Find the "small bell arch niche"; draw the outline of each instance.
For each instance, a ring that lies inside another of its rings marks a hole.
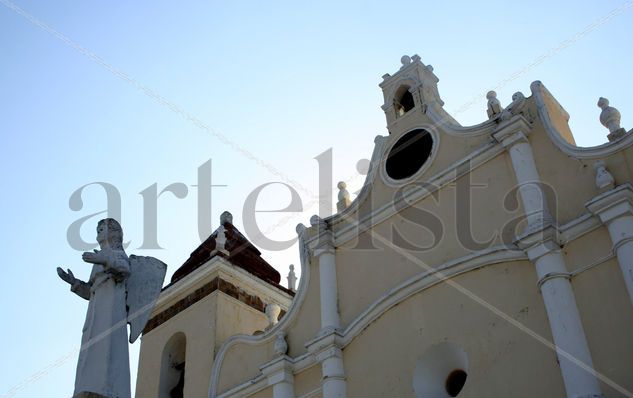
[[[398,117],[402,116],[415,107],[415,103],[414,98],[410,90],[411,87],[408,85],[401,85],[396,91],[394,97],[394,106],[396,114]]]
[[[186,337],[183,332],[178,332],[170,338],[166,344],[162,353],[159,391],[159,398],[184,398],[184,393],[185,372],[186,354]]]
[[[467,380],[468,374],[468,358],[466,352],[458,346],[452,343],[444,342],[431,347],[417,360],[413,375],[413,389],[417,398],[447,398],[459,396]]]

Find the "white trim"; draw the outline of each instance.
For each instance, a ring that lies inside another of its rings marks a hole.
[[[440,282],[435,276],[435,272],[424,272],[413,277],[394,288],[378,299],[361,314],[342,332],[342,348],[346,346],[370,324],[391,308],[407,298]],[[221,346],[216,355],[213,366],[210,383],[209,398],[234,398],[247,396],[263,389],[267,386],[266,379],[261,375],[243,383],[232,387],[221,395],[217,395],[217,385],[222,362],[226,353],[231,346],[238,343],[253,345],[261,345],[272,339],[278,330],[287,330],[278,325],[289,325],[291,317],[301,305],[301,300],[291,307],[290,311],[276,326],[262,335],[256,336],[237,335],[230,338]],[[500,246],[488,250],[472,254],[447,262],[435,269],[438,271],[442,271],[447,279],[475,269],[505,261],[527,260],[525,253],[519,250],[509,250],[505,247]],[[317,364],[314,354],[307,353],[293,359],[293,370],[295,374],[306,370],[310,367]],[[309,280],[303,276],[309,274],[302,269],[302,277],[299,295],[307,291]]]
[[[322,392],[322,387],[319,387],[297,398],[311,398],[316,396],[320,393]]]
[[[386,220],[400,211],[404,207],[409,207],[460,178],[467,172],[471,172],[501,154],[506,153],[505,148],[496,142],[489,142],[443,170],[430,177],[427,182],[430,187],[438,187],[431,190],[416,188],[407,191],[396,201],[389,202],[374,210],[372,212],[356,222],[345,226],[336,232],[335,241],[335,246],[341,246],[343,243],[357,235],[359,226],[368,229]],[[336,214],[324,220],[331,226],[344,221],[349,217],[351,212],[355,211],[357,206],[354,201],[344,212]],[[457,174],[458,168],[469,161],[472,167],[467,171]],[[370,220],[372,224],[365,224]],[[317,239],[314,236],[311,241]]]
[[[633,134],[629,134],[625,135],[620,139],[597,146],[591,147],[578,147],[569,143],[564,139],[559,131],[554,127],[545,103],[544,95],[548,95],[553,100],[555,104],[560,105],[543,84],[539,81],[535,81],[530,86],[537,108],[537,112],[544,127],[549,137],[560,150],[567,155],[579,159],[595,159],[604,158],[633,145]]]
[[[441,271],[445,279],[450,278],[491,265],[512,261],[528,261],[527,255],[524,251],[501,245],[448,261],[434,268],[434,271],[427,271],[417,274],[393,288],[378,298],[360,314],[342,331],[341,348],[345,348],[373,322],[399,303],[420,292],[441,282],[436,276],[437,271]],[[249,336],[239,335],[229,338],[218,350],[214,361],[210,384],[216,388],[224,356],[231,346],[240,343],[251,345],[260,345],[272,340],[278,331],[288,330],[302,305],[310,282],[309,265],[302,262],[302,276],[295,300],[288,313],[276,326],[259,336]],[[602,225],[598,218],[587,213],[557,228],[558,233],[565,242],[570,242],[594,230]],[[209,398],[242,398],[261,390],[267,386],[262,375],[233,387],[220,395],[216,395],[216,391],[210,388]],[[315,356],[310,353],[305,353],[300,356],[292,359],[294,374],[299,373],[317,364]],[[604,263],[600,261],[573,272],[572,277],[588,268]],[[493,148],[500,147],[496,144]]]
[[[426,271],[416,275],[390,290],[375,301],[346,327],[342,333],[343,337],[343,347],[349,345],[354,338],[362,333],[364,329],[390,309],[412,296],[445,280],[470,271],[503,262],[512,261],[527,261],[527,255],[521,250],[511,250],[504,246],[496,246],[489,249],[461,257],[445,263],[437,267],[433,267],[433,271]],[[437,272],[443,272],[443,278],[438,279]]]
[[[443,132],[451,136],[466,137],[471,137],[483,135],[490,135],[498,125],[498,121],[495,119],[487,120],[478,124],[470,126],[461,126],[456,120],[454,124],[450,121],[455,119],[436,103],[430,103],[427,107],[426,114],[434,123],[437,126],[441,127]],[[445,115],[449,115],[450,119],[446,117]]]
[[[330,223],[334,223],[342,221],[349,215],[357,211],[360,206],[364,203],[373,187],[378,171],[377,171],[381,164],[382,156],[384,147],[389,137],[380,135],[375,137],[374,141],[375,145],[372,154],[369,169],[364,183],[359,193],[349,206],[344,210],[325,219]]]
[[[269,386],[267,378],[262,374],[260,374],[255,377],[241,384],[235,386],[223,393],[217,396],[217,398],[245,398],[260,391],[265,389]],[[310,368],[318,364],[314,359],[313,355],[305,354],[293,359],[291,358],[293,374],[297,374],[301,372],[306,371]],[[315,391],[321,392],[321,388],[320,385],[317,389],[307,394],[311,394]]]
[[[222,363],[228,349],[235,344],[257,345],[266,343],[276,338],[277,333],[288,330],[295,321],[307,293],[310,280],[310,272],[309,259],[304,260],[302,255],[301,268],[301,276],[299,286],[295,297],[287,313],[276,325],[259,335],[235,335],[230,337],[221,345],[216,354],[211,372],[208,397],[213,398],[218,397],[217,392],[217,384]],[[296,363],[303,358],[299,357],[293,361]],[[221,397],[228,396],[224,392]],[[301,365],[306,364],[302,360]],[[303,239],[300,235],[299,240]],[[233,391],[233,388],[228,391]]]
[[[217,276],[222,277],[226,280],[241,287],[250,294],[253,294],[261,298],[264,302],[279,304],[285,311],[289,306],[293,298],[287,293],[279,289],[268,283],[262,283],[263,281],[247,271],[239,267],[232,264],[222,257],[216,256],[211,259],[181,279],[176,282],[161,293],[153,310],[152,317],[167,309],[196,289],[211,281]]]

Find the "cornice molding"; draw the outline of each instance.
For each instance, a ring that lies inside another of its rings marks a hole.
[[[585,205],[591,213],[599,217],[602,222],[606,224],[619,217],[626,215],[633,215],[633,186],[627,182],[597,196],[591,200]]]

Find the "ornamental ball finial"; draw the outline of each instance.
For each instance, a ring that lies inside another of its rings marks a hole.
[[[403,55],[401,58],[401,62],[403,66],[403,67],[409,65],[411,62],[411,57],[410,57],[407,55]]]

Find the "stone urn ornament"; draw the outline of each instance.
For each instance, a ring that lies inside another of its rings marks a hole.
[[[609,100],[603,97],[600,97],[597,104],[602,110],[600,114],[599,119],[602,125],[607,128],[610,132],[608,136],[609,141],[613,141],[625,135],[626,134],[626,130],[620,126],[621,114],[616,108],[609,106]]]

